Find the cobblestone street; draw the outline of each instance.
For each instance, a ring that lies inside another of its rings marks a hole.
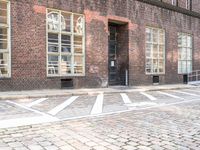
[[[200,149],[200,100],[196,99],[196,100],[176,105],[164,106],[153,108],[147,108],[142,110],[126,112],[124,113],[109,115],[101,117],[94,117],[50,123],[18,127],[14,128],[0,129],[0,150],[40,150],[44,149],[49,150],[55,150],[59,149],[64,150],[75,150],[73,149],[82,150],[109,150],[128,149],[132,150],[137,149],[145,150],[152,149],[156,149],[160,150],[165,149],[173,150]]]

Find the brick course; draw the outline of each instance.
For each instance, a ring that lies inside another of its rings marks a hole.
[[[145,85],[152,84],[152,75],[145,75],[145,26],[151,26],[165,29],[166,36],[166,72],[164,75],[160,75],[160,84],[175,83],[182,83],[182,75],[177,74],[178,57],[177,34],[179,32],[185,32],[193,35],[193,51],[194,55],[193,60],[193,70],[200,70],[199,66],[200,66],[199,58],[200,54],[200,32],[199,28],[200,24],[200,20],[196,18],[155,6],[134,0],[97,0],[93,1],[87,0],[15,0],[11,0],[11,25],[12,77],[9,79],[0,79],[0,90],[25,90],[51,88],[61,88],[61,79],[66,78],[64,77],[47,77],[46,72],[46,8],[53,8],[66,11],[84,14],[86,19],[86,77],[66,77],[67,78],[72,78],[74,83],[74,88],[87,87],[106,87],[108,83],[108,21],[120,21],[127,25],[120,28],[126,32],[127,38],[121,32],[121,47],[123,50],[127,48],[128,49],[129,71],[129,85]],[[200,6],[198,1],[194,0],[193,5],[194,11],[199,12],[200,10]],[[185,0],[179,0],[179,6],[185,8]],[[120,58],[123,60],[124,55]],[[170,3],[172,1],[164,1]]]

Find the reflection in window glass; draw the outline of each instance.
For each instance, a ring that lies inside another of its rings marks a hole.
[[[84,17],[81,15],[79,15],[67,12],[59,11],[55,11],[50,9],[49,8],[47,17],[48,23],[48,75],[64,76],[71,75],[84,75],[84,39]]]
[[[9,39],[9,26],[8,21],[9,23],[8,12],[9,12],[8,9],[9,2],[4,1],[0,0],[0,78],[3,77],[9,77],[10,75],[10,58]]]
[[[186,74],[191,72],[192,70],[192,39],[191,35],[190,35],[183,33],[178,33],[178,48],[179,46],[178,55],[178,73],[181,74]]]
[[[164,30],[156,28],[147,27],[146,30],[146,73],[149,74],[155,74],[164,73],[165,71],[165,37]]]

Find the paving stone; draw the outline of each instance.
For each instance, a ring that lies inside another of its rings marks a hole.
[[[27,147],[31,150],[44,150],[44,148],[39,145],[30,145]]]
[[[9,146],[14,148],[18,147],[22,147],[24,145],[19,142],[11,142],[7,144],[9,145]]]
[[[126,150],[133,150],[137,149],[137,148],[131,145],[128,145],[121,147]]]
[[[66,145],[59,147],[61,150],[75,150],[75,148],[71,146],[66,144]]]
[[[107,150],[107,148],[103,146],[94,146],[93,149],[96,150]],[[89,150],[89,149],[88,148],[88,150]]]
[[[145,146],[138,146],[137,148],[141,150],[152,150],[152,148]]]
[[[46,150],[58,150],[59,148],[55,146],[47,146],[43,148]]]
[[[9,147],[0,147],[0,150],[13,150],[13,148]]]

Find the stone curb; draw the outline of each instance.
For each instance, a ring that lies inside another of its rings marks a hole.
[[[7,100],[24,99],[35,98],[39,98],[44,97],[42,98],[55,97],[71,96],[78,95],[94,95],[104,92],[106,94],[124,93],[128,93],[142,91],[154,91],[171,90],[187,89],[194,88],[198,88],[198,86],[187,86],[189,87],[183,86],[185,87],[165,87],[155,88],[147,89],[149,88],[144,89],[146,88],[130,89],[120,90],[110,91],[106,91],[106,89],[96,92],[97,91],[87,92],[78,92],[62,93],[46,94],[41,93],[39,94],[36,93],[34,96],[34,94],[30,95],[25,94],[19,95],[10,95],[0,96],[0,100]]]

